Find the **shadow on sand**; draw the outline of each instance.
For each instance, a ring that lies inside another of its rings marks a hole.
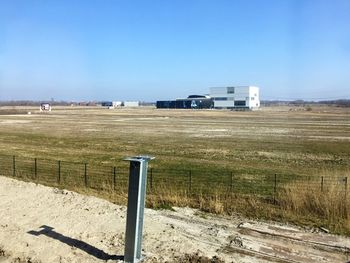
[[[82,241],[72,238],[63,235],[53,230],[54,228],[44,225],[40,227],[42,229],[39,231],[30,231],[26,232],[28,233],[35,236],[44,235],[57,240],[68,245],[72,247],[75,247],[99,259],[104,260],[123,260],[125,256],[117,255],[112,255],[108,254],[101,250]]]

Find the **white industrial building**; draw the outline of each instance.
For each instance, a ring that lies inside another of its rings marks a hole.
[[[140,106],[140,102],[138,101],[124,101],[124,106],[127,107],[138,107]]]
[[[113,101],[112,103],[112,107],[115,108],[122,107],[123,106],[123,102],[121,101]]]
[[[51,105],[48,103],[41,103],[40,108],[40,112],[44,112],[51,111]]]
[[[214,108],[226,108],[231,109],[235,108],[250,109],[252,110],[260,107],[259,88],[254,86],[237,86],[233,87],[214,87],[210,88],[210,96],[214,102]]]

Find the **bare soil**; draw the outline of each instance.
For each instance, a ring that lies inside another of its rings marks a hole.
[[[73,192],[0,177],[0,262],[122,262],[124,251],[124,241],[126,217],[126,208],[95,197],[86,196]],[[146,262],[255,262],[345,262],[349,261],[350,239],[313,230],[271,222],[259,222],[237,217],[226,217],[203,213],[191,208],[174,208],[175,211],[146,209],[143,249]]]

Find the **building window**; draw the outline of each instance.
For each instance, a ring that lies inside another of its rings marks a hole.
[[[234,87],[227,87],[227,93],[229,94],[233,94],[235,89]]]
[[[251,97],[252,102],[254,99],[255,101],[255,97]]]
[[[246,106],[246,101],[236,101],[234,102],[235,106]]]
[[[216,101],[226,101],[227,99],[227,97],[217,97],[213,99]]]

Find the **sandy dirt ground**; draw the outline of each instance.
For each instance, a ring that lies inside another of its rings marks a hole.
[[[124,251],[124,240],[126,217],[126,207],[116,205],[104,200],[67,191],[14,180],[0,176],[0,262],[108,262],[122,262]],[[188,208],[175,208],[175,211],[164,210],[158,211],[146,209],[143,246],[144,262],[333,262],[345,262],[349,261],[350,239],[347,238],[276,223],[258,222],[236,217],[225,217],[201,213],[197,210]]]

